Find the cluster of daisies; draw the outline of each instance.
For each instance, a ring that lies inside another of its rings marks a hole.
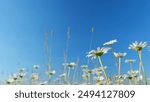
[[[56,71],[54,70],[47,70],[45,73],[47,77],[48,78],[44,81],[41,81],[40,79],[40,75],[37,70],[38,70],[40,66],[38,65],[34,65],[33,68],[32,73],[29,75],[25,69],[22,69],[20,70],[16,73],[11,76],[5,83],[11,85],[21,85],[25,84],[40,85],[47,85],[52,84],[69,85],[79,84],[94,85],[147,85],[148,83],[147,77],[142,58],[142,50],[146,47],[148,47],[148,43],[146,42],[139,42],[135,41],[135,42],[129,45],[129,49],[136,51],[138,55],[139,61],[139,68],[135,70],[132,66],[133,64],[136,60],[134,59],[127,59],[126,58],[125,63],[129,64],[130,70],[125,74],[121,74],[121,64],[122,58],[126,56],[128,54],[124,52],[120,53],[121,52],[115,52],[115,50],[113,47],[114,44],[117,43],[117,40],[112,40],[108,42],[107,42],[102,45],[106,46],[101,48],[99,46],[96,50],[92,50],[87,53],[86,57],[90,60],[87,65],[81,65],[82,75],[79,75],[78,71],[77,73],[78,64],[73,62],[69,63],[63,63],[62,65],[64,68],[64,72],[61,74],[56,78],[51,78],[55,75]],[[107,72],[107,66],[104,65],[102,56],[108,53],[108,51],[111,51],[113,56],[114,56],[115,67],[117,68],[117,72],[115,75],[111,76]],[[92,68],[88,65],[91,64],[95,65],[96,68]],[[97,60],[99,64],[97,65],[94,64],[95,60]],[[80,76],[82,76],[81,78],[77,78]],[[70,72],[73,70],[73,73]],[[80,79],[81,79],[81,81],[77,80]]]
[[[102,45],[106,46],[108,47],[101,47],[103,48],[98,47],[97,50],[92,50],[89,52],[88,53],[87,57],[91,58],[92,60],[97,58],[99,60],[100,66],[99,70],[102,70],[100,71],[101,72],[97,71],[97,76],[96,78],[97,84],[101,84],[101,85],[105,84],[109,85],[114,84],[120,84],[118,85],[127,84],[143,84],[147,85],[148,84],[146,74],[144,67],[144,65],[142,59],[142,49],[148,46],[148,43],[146,42],[139,42],[135,41],[135,42],[129,45],[129,49],[133,50],[137,52],[139,57],[139,69],[137,70],[133,70],[132,68],[132,64],[136,61],[133,59],[128,59],[124,61],[130,65],[130,71],[126,74],[121,75],[120,71],[121,69],[121,62],[122,58],[126,56],[128,54],[124,52],[123,53],[117,52],[116,53],[113,47],[113,43],[114,45],[117,41],[118,40],[113,40],[108,42],[107,42]],[[115,59],[116,66],[118,71],[118,74],[113,76],[113,81],[107,74],[105,70],[105,67],[102,62],[102,58],[101,57],[109,51],[110,50],[111,50],[113,55]]]

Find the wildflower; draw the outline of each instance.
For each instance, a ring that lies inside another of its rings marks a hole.
[[[64,73],[59,76],[61,77],[66,77],[66,73]]]
[[[127,59],[126,61],[125,59],[125,63],[129,63],[131,72],[132,70],[132,65],[136,60],[131,59]]]
[[[105,82],[104,78],[105,79],[103,76],[99,76],[101,77],[96,78],[96,81],[98,85],[103,85]]]
[[[111,48],[107,48],[103,47],[102,48],[98,47],[97,50],[92,50],[89,52],[88,53],[87,57],[92,57],[90,58],[94,59],[99,56],[101,56],[107,53],[110,49]]]
[[[101,73],[103,69],[101,68],[103,67],[98,67],[100,68],[96,68],[94,69],[96,73]],[[103,66],[104,68],[105,71],[107,68],[107,66]]]
[[[19,75],[19,76],[21,79],[27,74],[24,72],[20,72]]]
[[[143,80],[143,76],[141,74],[139,75],[137,80],[139,81]]]
[[[38,65],[33,65],[34,70],[35,69],[39,69],[41,67]]]
[[[99,62],[102,68],[102,70],[106,79],[107,85],[109,83],[107,77],[104,67],[102,61],[101,56],[107,53],[110,49],[111,48],[107,48],[103,47],[103,48],[98,47],[97,50],[98,51],[93,50],[89,52],[88,53],[87,57],[92,57],[92,59],[96,59],[94,58],[98,57]]]
[[[137,60],[130,59],[128,59],[124,61],[126,62],[124,63],[133,63]]]
[[[129,49],[136,50],[136,51],[140,51],[148,45],[148,43],[146,42],[142,42],[138,43],[136,40],[135,42],[129,45]]]
[[[49,78],[55,74],[57,72],[54,70],[52,71],[46,71],[46,73],[49,77]]]
[[[112,40],[108,42],[106,42],[102,45],[106,46],[104,45],[110,45],[110,46],[117,42],[116,38],[115,40]]]
[[[16,80],[17,80],[19,76],[17,76],[19,75],[15,73],[14,75],[13,73],[13,79]]]
[[[38,80],[39,78],[39,74],[35,73],[32,73],[31,75],[31,79],[34,80]]]
[[[142,59],[142,49],[146,47],[148,44],[147,42],[143,42],[137,43],[139,42],[135,41],[136,42],[129,45],[129,49],[130,49],[134,50],[138,52],[140,62],[139,63],[139,72],[142,68],[142,70],[144,77],[145,83],[147,86],[147,80],[146,73],[144,67],[144,65]]]
[[[70,62],[72,63],[67,64],[68,70],[68,82],[70,85],[70,68],[74,68],[73,69],[77,66],[76,65],[74,62]]]
[[[88,53],[87,57],[92,57],[92,59],[96,59],[94,58],[98,57],[99,62],[102,68],[102,70],[106,79],[107,83],[108,83],[106,72],[105,73],[104,67],[102,63],[101,56],[107,53],[110,49],[111,48],[107,48],[103,47],[103,48],[98,47],[97,50],[98,51],[93,50]]]
[[[127,53],[118,53],[114,52],[114,56],[118,58],[122,58],[122,57],[126,56]]]
[[[104,80],[104,78],[105,77],[101,76],[100,75],[99,80]]]
[[[25,68],[21,68],[20,70],[19,68],[19,72],[24,72],[25,70]]]
[[[81,68],[86,69],[88,69],[88,65],[81,65]]]
[[[121,69],[121,58],[123,58],[124,56],[126,56],[126,53],[116,53],[115,51],[114,54],[115,57],[118,58],[118,61],[117,61],[118,77],[119,79],[118,79],[118,84],[121,84],[122,81],[121,81],[120,69]],[[119,81],[120,80],[120,81]]]
[[[73,62],[70,63],[66,65],[70,68],[72,67],[73,68],[77,65]]]
[[[6,80],[6,84],[11,84],[15,81],[14,80],[13,78],[8,78],[10,79]]]

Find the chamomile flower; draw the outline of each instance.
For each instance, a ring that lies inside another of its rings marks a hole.
[[[19,75],[20,78],[22,78],[27,74],[24,72],[20,72]]]
[[[128,54],[126,53],[118,53],[114,52],[114,56],[118,58],[122,58],[126,56]]]
[[[135,42],[129,45],[129,49],[135,50],[136,51],[140,51],[148,45],[148,43],[146,42],[139,42],[135,41]]]
[[[112,45],[117,42],[116,38],[115,40],[113,40],[106,42],[103,44],[104,46],[107,45]]]
[[[97,50],[91,50],[90,53],[89,51],[87,57],[89,58],[90,56],[93,60],[94,59],[99,56],[101,56],[107,53],[110,49],[111,48],[101,47],[103,48],[98,47]]]
[[[130,59],[127,59],[126,58],[125,63],[133,63],[137,60]]]
[[[32,73],[31,75],[31,79],[34,80],[38,80],[39,78],[39,74],[35,73]]]
[[[14,80],[13,78],[8,78],[10,79],[6,80],[6,84],[11,84],[15,81]]]
[[[39,69],[40,67],[40,65],[33,65],[34,70],[35,69]]]
[[[53,70],[51,71],[46,71],[46,73],[49,77],[53,76],[56,72],[57,71]]]
[[[81,65],[81,68],[84,69],[88,69],[88,65]]]
[[[59,76],[61,77],[66,77],[66,73],[64,73]]]
[[[15,74],[12,75],[14,76],[12,76],[14,80],[17,80],[19,76],[18,75],[16,72]]]
[[[72,62],[67,65],[67,66],[71,68],[72,66],[72,68],[76,67],[76,64],[73,62]]]

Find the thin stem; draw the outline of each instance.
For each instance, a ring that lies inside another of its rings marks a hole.
[[[128,63],[130,64],[130,71],[132,71],[133,70],[132,65],[132,63]]]
[[[114,54],[115,51],[114,50],[111,44],[110,48],[111,47],[114,58],[115,60],[115,64],[117,68],[117,59]]]
[[[140,68],[142,68],[142,71],[144,75],[145,84],[147,85],[147,82],[146,73],[144,69],[144,65],[142,59],[142,51],[138,51],[140,62]]]
[[[133,79],[134,81],[135,86],[137,84],[136,81],[136,77],[134,77]]]
[[[119,60],[118,63],[118,76],[119,80],[118,83],[120,86],[121,83],[120,78],[120,74],[121,62],[121,58],[117,59]]]
[[[70,84],[70,67],[68,67],[68,84]]]
[[[101,57],[99,56],[98,55],[99,62],[102,68],[102,70],[106,79],[107,84],[109,84],[108,80],[104,67],[102,63]]]

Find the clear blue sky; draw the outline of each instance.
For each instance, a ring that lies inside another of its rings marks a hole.
[[[79,56],[80,58],[80,64],[86,64],[86,54],[89,50],[90,41],[91,33],[91,27],[94,26],[95,30],[93,38],[93,42],[92,49],[96,49],[97,47],[101,47],[104,42],[114,39],[118,39],[118,44],[114,45],[116,52],[127,52],[128,54],[126,58],[137,58],[137,53],[134,51],[128,50],[128,47],[131,42],[138,41],[146,41],[150,43],[150,0],[0,0],[0,68],[1,76],[5,77],[7,75],[12,72],[14,72],[20,68],[24,67],[30,69],[32,65],[37,64],[41,65],[41,72],[45,69],[46,60],[45,55],[44,40],[44,36],[45,32],[49,32],[53,30],[55,34],[51,45],[52,45],[52,67],[57,71],[62,68],[61,65],[63,62],[63,55],[65,48],[66,37],[67,27],[71,27],[71,38],[69,46],[69,62],[76,61]],[[113,63],[113,59],[110,55],[112,54],[110,53],[107,55],[103,56],[103,60],[104,64],[108,66],[108,72],[116,73],[116,69]],[[143,57],[145,66],[148,76],[150,76],[150,64],[149,62],[150,58],[150,54],[147,50],[143,50]],[[128,70],[128,66],[123,63],[122,68],[122,74]],[[138,69],[138,60],[133,68]]]

